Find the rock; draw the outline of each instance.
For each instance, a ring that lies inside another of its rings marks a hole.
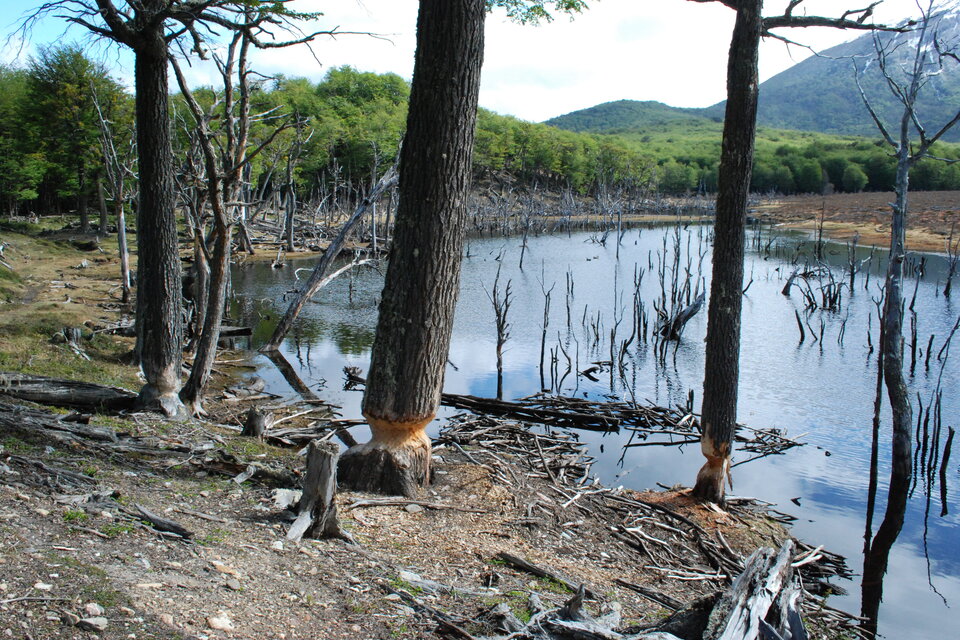
[[[234,576],[238,576],[239,575],[238,571],[221,562],[217,560],[210,560],[210,564],[217,572]]]
[[[402,599],[398,594],[392,593],[385,596],[385,600],[393,602],[397,602],[402,600]]]
[[[108,621],[105,617],[99,616],[91,617],[80,619],[76,626],[83,630],[95,632],[101,632],[105,631],[108,625]]]
[[[72,626],[76,626],[80,621],[80,617],[72,613],[67,611],[63,611],[60,618],[61,622],[66,625]]]
[[[53,589],[53,585],[46,583],[40,582],[34,583],[34,588],[38,590],[45,591],[49,591]]]
[[[169,627],[174,627],[174,620],[172,615],[168,613],[163,613],[158,616],[161,623]]]
[[[89,602],[84,607],[84,611],[88,617],[100,617],[105,614],[105,610],[100,604],[93,602]]]
[[[228,588],[235,591],[239,591],[242,590],[242,585],[238,579],[234,578],[228,578],[225,583]]]
[[[424,508],[420,505],[416,504],[408,504],[403,508],[409,513],[414,514],[423,512]]]
[[[208,625],[211,629],[225,631],[233,631],[234,629],[232,622],[226,614],[222,612],[215,616],[208,617],[206,621]]]
[[[284,545],[283,547],[283,542],[279,540],[275,541],[271,544],[271,549],[278,551],[283,551]]]

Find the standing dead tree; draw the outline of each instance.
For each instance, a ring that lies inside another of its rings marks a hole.
[[[746,212],[754,154],[759,80],[758,76],[759,46],[762,37],[768,36],[790,42],[772,31],[787,27],[826,27],[863,30],[881,28],[867,23],[878,1],[865,8],[844,11],[839,18],[799,15],[793,13],[805,0],[790,0],[782,16],[762,17],[762,0],[691,0],[697,2],[720,2],[737,12],[728,60],[727,101],[723,134],[716,213],[713,271],[709,304],[702,413],[703,433],[700,449],[707,461],[698,474],[694,494],[704,500],[723,502],[726,482],[730,476],[730,460],[736,420],[739,372],[740,332],[743,289]]]
[[[497,400],[503,400],[503,348],[509,338],[509,331],[510,327],[507,318],[512,300],[511,283],[509,279],[502,291],[499,286],[502,262],[498,266],[492,289],[487,295],[493,307],[495,316],[496,338],[497,380]]]
[[[960,63],[960,39],[943,41],[939,28],[946,14],[946,5],[930,0],[920,6],[921,12],[916,29],[908,34],[883,37],[874,34],[876,61],[888,89],[902,107],[898,121],[890,125],[877,113],[860,80],[862,73],[857,67],[857,83],[864,104],[887,145],[893,150],[897,163],[895,187],[896,199],[892,206],[890,251],[885,283],[880,345],[881,353],[880,368],[892,412],[892,464],[889,494],[884,518],[872,540],[868,529],[864,565],[862,616],[867,619],[864,628],[870,636],[875,636],[879,603],[882,596],[882,577],[886,571],[889,551],[902,527],[912,467],[911,448],[912,407],[903,370],[903,327],[904,301],[903,284],[910,169],[920,160],[931,156],[931,147],[960,121],[960,110],[948,121],[929,133],[917,103],[921,91],[946,65]]]
[[[205,199],[212,212],[213,228],[213,249],[209,251],[199,210],[195,214],[197,224],[195,240],[201,248],[195,255],[203,264],[200,269],[210,269],[206,293],[197,297],[205,302],[197,314],[202,320],[202,329],[190,375],[180,394],[181,399],[194,415],[202,413],[202,395],[214,363],[226,302],[236,204],[240,199],[243,168],[287,128],[295,125],[293,121],[283,122],[253,148],[249,143],[251,122],[264,119],[266,113],[251,117],[249,51],[258,32],[262,32],[270,14],[248,10],[244,16],[246,29],[235,31],[224,55],[212,56],[223,82],[222,96],[214,104],[210,112],[205,112],[189,87],[178,60],[171,60],[181,92],[195,121],[195,140],[202,157]],[[219,123],[219,131],[213,128],[213,122]]]
[[[105,117],[95,87],[91,86],[93,100],[98,116],[102,152],[104,156],[104,171],[106,175],[106,188],[113,202],[117,229],[118,250],[120,261],[121,291],[122,301],[125,305],[130,302],[131,284],[128,248],[126,234],[125,201],[130,197],[127,186],[128,181],[133,181],[136,177],[134,172],[135,140],[133,136],[118,149],[115,129]],[[106,225],[101,219],[100,234],[106,234]]]

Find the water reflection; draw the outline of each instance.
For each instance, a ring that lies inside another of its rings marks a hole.
[[[868,478],[873,465],[878,473],[877,493],[888,505],[892,474],[889,428],[879,430],[877,464],[870,461],[878,336],[875,305],[886,253],[858,247],[855,283],[849,286],[847,247],[828,244],[822,254],[844,286],[840,310],[808,309],[801,293],[781,294],[793,269],[813,267],[809,242],[799,249],[796,238],[763,236],[745,266],[751,284],[744,300],[739,420],[754,427],[778,427],[810,444],[780,458],[758,460],[735,468],[735,492],[773,501],[800,518],[794,527],[795,534],[853,559],[863,555]],[[666,406],[686,405],[690,389],[700,390],[703,379],[704,314],[696,315],[662,361],[653,351],[654,303],[663,299],[658,272],[661,264],[673,269],[674,229],[645,229],[626,232],[617,261],[613,239],[600,246],[587,234],[529,237],[522,271],[519,267],[520,241],[500,238],[473,239],[465,263],[444,391],[490,397],[497,393],[495,314],[487,296],[499,265],[514,291],[509,340],[503,351],[503,397],[525,397],[548,385],[568,395],[593,398],[609,396]],[[928,585],[926,555],[930,558],[930,580],[950,603],[960,598],[958,492],[945,489],[957,481],[957,463],[944,463],[950,430],[960,412],[960,366],[956,357],[937,360],[960,314],[960,302],[941,296],[947,260],[931,255],[920,280],[910,279],[908,296],[916,290],[916,362],[909,387],[930,415],[925,453],[923,419],[913,440],[918,472],[915,496],[908,492],[899,537],[886,558],[888,579],[878,622],[880,633],[889,637],[941,637],[950,611]],[[359,418],[360,394],[339,388],[343,366],[367,367],[382,279],[375,271],[357,273],[351,297],[348,281],[335,281],[311,303],[281,351],[306,386],[328,383],[317,395],[340,406],[344,418]],[[682,449],[623,448],[619,436],[588,433],[581,436],[598,460],[595,470],[605,483],[641,489],[661,484],[691,483],[702,461],[697,446]],[[270,321],[287,307],[282,296],[295,285],[291,271],[250,264],[234,273],[238,297],[235,313],[255,327],[254,344],[271,334]],[[693,227],[681,235],[679,271],[710,258],[709,233]],[[270,388],[297,396],[296,388],[260,355]],[[831,598],[830,605],[861,612],[861,589],[853,587],[849,596]],[[935,415],[942,416],[939,453],[932,457]],[[797,314],[812,328],[803,344],[798,344]],[[601,361],[610,362],[592,380],[578,373]],[[544,339],[544,292],[553,287]],[[911,333],[904,348],[908,366],[914,341]],[[809,286],[818,301],[821,281],[813,278]],[[880,425],[890,425],[888,409],[879,416]],[[541,343],[544,348],[544,381],[540,376]],[[932,409],[939,385],[941,407]],[[633,333],[634,339],[623,353],[620,347]],[[741,451],[734,462],[750,457]],[[789,501],[801,497],[801,508]]]

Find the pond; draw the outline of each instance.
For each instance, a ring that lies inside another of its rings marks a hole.
[[[617,244],[615,234],[575,233],[529,237],[525,248],[520,238],[472,238],[464,258],[461,289],[444,391],[494,397],[497,390],[494,312],[489,296],[498,272],[501,291],[510,282],[509,335],[504,351],[503,398],[520,398],[548,388],[565,394],[593,398],[608,396],[665,406],[686,405],[691,389],[697,411],[704,372],[705,309],[689,321],[681,338],[658,357],[652,337],[657,305],[669,308],[673,281],[690,283],[676,304],[684,304],[709,285],[712,228],[703,226],[628,229]],[[846,270],[848,247],[831,243],[822,248],[822,270],[809,255],[815,244],[800,236],[777,237],[759,230],[750,235],[743,308],[739,421],[752,427],[778,427],[807,444],[784,455],[755,460],[734,468],[734,494],[768,500],[799,519],[792,528],[796,536],[846,556],[855,574],[862,569],[878,339],[877,304],[882,283],[883,253],[860,248],[855,259],[863,264],[851,289]],[[939,387],[942,393],[940,445],[918,443],[917,478],[908,503],[904,527],[890,555],[878,630],[886,637],[940,638],[953,617],[950,607],[960,602],[960,533],[957,456],[940,473],[940,450],[960,411],[960,335],[953,340],[953,357],[944,346],[960,315],[960,299],[942,297],[946,259],[928,255],[920,278],[912,267],[904,289],[915,305],[905,319],[905,359],[916,419],[920,401],[927,408]],[[367,368],[383,274],[369,269],[342,276],[309,303],[281,350],[301,377],[325,399],[339,405],[344,418],[359,418],[360,392],[342,390],[344,366]],[[604,483],[639,489],[692,483],[703,460],[698,446],[622,448],[627,435],[582,433],[597,461],[593,468]],[[244,265],[234,270],[235,312],[241,322],[255,327],[254,348],[268,337],[296,283],[293,267],[310,269],[315,258],[276,271],[267,264]],[[882,518],[890,469],[890,419],[885,397],[879,460],[880,488],[874,530]],[[804,292],[822,304],[821,287],[844,282],[839,309],[807,308]],[[267,359],[258,356],[259,372],[273,392],[295,394]],[[842,585],[850,595],[830,597],[830,604],[859,615],[861,590],[855,580]],[[796,266],[812,272],[785,296],[781,291]],[[540,361],[546,291],[551,291],[542,381]],[[639,335],[620,353],[638,318],[647,318],[646,341]],[[610,359],[591,379],[576,372]],[[916,359],[912,355],[911,322],[916,322]],[[801,343],[797,317],[804,319],[805,340]],[[740,452],[735,463],[751,456]]]

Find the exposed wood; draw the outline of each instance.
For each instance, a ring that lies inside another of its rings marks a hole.
[[[334,443],[312,441],[308,447],[306,472],[303,484],[303,492],[297,508],[299,515],[288,531],[287,540],[300,541],[304,535],[315,538],[338,538],[353,543],[353,538],[341,526],[338,518],[335,497],[337,482],[336,476],[339,447]]]
[[[792,582],[793,568],[791,564],[793,549],[792,540],[787,540],[778,553],[768,548],[759,549],[748,559],[745,569],[716,604],[704,635],[704,640],[740,640],[744,638],[755,638],[759,635],[760,621],[766,617],[778,594]]]

